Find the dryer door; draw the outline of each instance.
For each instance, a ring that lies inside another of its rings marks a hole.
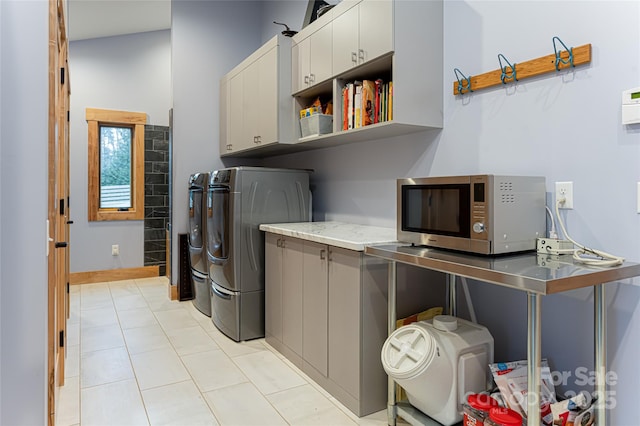
[[[189,190],[189,242],[190,264],[193,269],[204,274],[207,274],[207,268],[206,261],[203,255],[204,244],[203,213],[203,188],[199,187],[191,187]]]
[[[226,265],[231,265],[233,260],[230,257],[232,245],[231,238],[231,228],[233,221],[232,212],[230,208],[231,200],[231,194],[229,186],[225,185],[209,186],[207,205],[207,236],[206,245],[210,279],[218,285],[228,290],[232,291],[236,290],[236,285],[233,274],[233,268]]]

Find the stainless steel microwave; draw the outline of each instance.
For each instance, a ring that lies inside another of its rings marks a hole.
[[[428,246],[481,254],[499,254],[532,250],[536,249],[536,239],[545,235],[546,224],[545,195],[545,177],[481,175],[397,179],[397,237],[399,241]]]

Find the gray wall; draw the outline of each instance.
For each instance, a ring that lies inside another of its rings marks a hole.
[[[144,221],[126,221],[88,222],[87,207],[88,202],[87,163],[87,124],[85,118],[85,111],[87,107],[142,112],[147,113],[148,124],[168,126],[171,101],[171,30],[144,33],[71,42],[69,56],[71,89],[70,160],[70,212],[74,223],[71,227],[70,262],[71,272],[78,272],[144,266]],[[111,255],[111,244],[119,244],[120,255],[116,257]]]
[[[187,233],[188,217],[187,190],[188,178],[192,173],[214,170],[225,166],[219,158],[219,81],[224,75],[261,45],[260,33],[262,3],[258,1],[180,1],[172,1],[172,49],[173,119],[173,138],[172,142],[173,156],[172,232],[173,236],[172,263],[172,283],[176,284],[178,273],[178,233]]]
[[[0,422],[4,425],[46,425],[47,355],[47,265],[46,250],[48,130],[48,23],[48,1],[0,1],[0,48],[2,55],[0,66],[0,109],[1,113],[0,140],[0,237]]]

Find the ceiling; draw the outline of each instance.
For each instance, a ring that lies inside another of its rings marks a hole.
[[[171,0],[68,0],[68,36],[71,41],[128,34],[167,29],[171,28]]]

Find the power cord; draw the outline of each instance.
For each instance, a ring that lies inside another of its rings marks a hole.
[[[549,238],[555,239],[559,239],[556,231],[554,217],[551,211],[548,206],[544,205],[547,212],[551,222],[551,225],[549,233]]]
[[[555,210],[559,225],[565,238],[577,247],[577,249],[567,250],[568,251],[572,251],[574,260],[592,266],[617,266],[622,264],[625,259],[599,250],[587,248],[586,246],[578,243],[570,237],[566,229],[559,211],[560,206],[565,202],[565,198],[561,198],[557,200],[556,199]],[[594,256],[599,257],[596,259],[589,257],[583,257],[585,256]],[[553,228],[553,221],[552,223],[552,230]]]

